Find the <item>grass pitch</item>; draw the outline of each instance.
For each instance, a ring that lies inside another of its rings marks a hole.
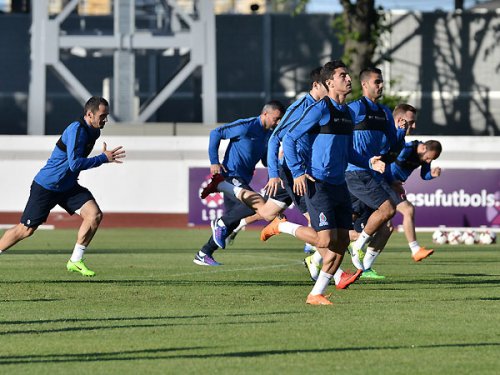
[[[5,374],[256,374],[300,374],[323,373],[378,374],[499,374],[500,364],[500,246],[437,246],[433,257],[418,264],[413,262],[402,235],[396,233],[376,263],[377,271],[387,276],[387,280],[374,282],[359,281],[343,292],[331,288],[334,306],[307,306],[304,301],[312,286],[302,262],[302,244],[285,234],[261,244],[256,231],[241,232],[233,246],[216,252],[215,258],[225,264],[221,267],[200,267],[192,263],[194,254],[209,236],[209,230],[100,230],[87,254],[87,265],[98,273],[92,280],[67,272],[64,267],[74,243],[75,230],[41,231],[0,257],[0,373]],[[419,234],[421,244],[430,244],[430,234]],[[353,268],[347,255],[343,267]]]

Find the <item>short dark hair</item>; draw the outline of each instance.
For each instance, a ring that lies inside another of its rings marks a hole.
[[[263,113],[269,110],[279,110],[282,115],[285,113],[285,108],[281,102],[277,100],[272,100],[268,102],[267,102],[262,109],[261,113]]]
[[[434,151],[436,154],[436,159],[439,157],[442,151],[442,146],[440,142],[436,140],[429,140],[424,143],[427,149],[427,151]]]
[[[317,67],[310,72],[310,87],[312,90],[314,83],[321,83],[321,73],[322,67]]]
[[[360,82],[366,81],[372,73],[378,74],[382,75],[382,71],[379,69],[375,67],[367,67],[363,69],[362,69],[359,75],[359,78]]]
[[[84,107],[84,116],[90,110],[91,112],[95,114],[99,109],[99,107],[101,104],[109,108],[109,104],[107,100],[102,97],[92,96],[86,103]]]
[[[347,68],[346,64],[341,60],[334,60],[327,62],[323,67],[321,71],[321,79],[322,83],[326,86],[326,81],[330,79],[334,73],[337,68]]]
[[[396,106],[393,111],[393,115],[394,119],[395,117],[404,115],[407,112],[411,112],[415,114],[416,114],[417,111],[415,107],[409,104],[405,103],[401,103]]]

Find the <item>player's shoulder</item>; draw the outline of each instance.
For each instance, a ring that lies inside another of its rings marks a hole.
[[[258,116],[256,117],[244,118],[236,120],[232,122],[224,124],[225,125],[220,126],[221,129],[227,129],[233,127],[239,126],[252,125],[255,123],[259,123],[259,118]]]
[[[365,104],[363,103],[362,98],[359,98],[348,103],[347,105],[349,109],[355,113],[358,113],[365,108]]]

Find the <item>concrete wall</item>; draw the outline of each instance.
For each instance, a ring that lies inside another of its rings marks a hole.
[[[107,164],[95,169],[82,172],[80,182],[92,191],[101,207],[107,213],[180,213],[184,214],[188,212],[188,171],[190,167],[207,167],[207,175],[209,163],[207,151],[208,143],[208,136],[129,136],[109,135],[105,129],[101,138],[96,144],[95,154],[99,152],[100,141],[106,141],[108,148],[123,144],[128,154],[123,164]],[[26,203],[32,179],[48,158],[58,137],[54,136],[0,136],[0,169],[2,177],[0,184],[0,212],[22,212]],[[434,137],[424,136],[420,140],[436,139],[442,142],[444,151],[441,156],[433,165],[438,165],[444,168],[494,168],[500,170],[500,137]],[[223,144],[220,151],[224,150]]]

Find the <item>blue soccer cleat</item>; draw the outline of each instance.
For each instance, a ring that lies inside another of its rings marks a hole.
[[[226,226],[222,226],[218,224],[218,219],[211,221],[211,225],[213,238],[215,242],[220,248],[225,249],[226,245],[226,239],[228,238],[229,234]]]

